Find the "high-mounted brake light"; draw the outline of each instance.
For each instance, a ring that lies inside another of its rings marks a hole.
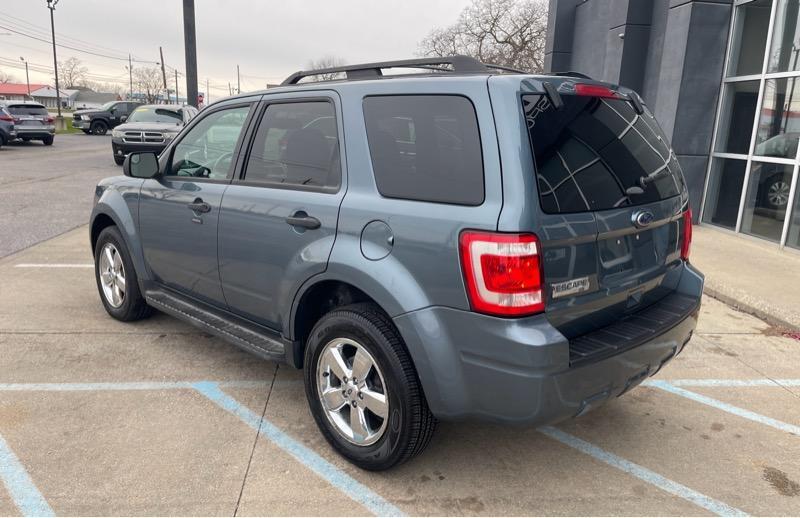
[[[692,238],[693,229],[692,220],[692,212],[690,208],[683,214],[682,221],[682,225],[683,235],[681,247],[681,258],[687,261],[689,260]]]
[[[544,311],[545,306],[539,240],[534,234],[509,234],[475,231],[464,231],[460,237],[460,254],[468,295],[472,309],[478,312],[501,316],[523,316]]]
[[[575,94],[579,96],[584,96],[604,98],[621,98],[621,95],[617,92],[606,86],[580,83],[575,85]]]

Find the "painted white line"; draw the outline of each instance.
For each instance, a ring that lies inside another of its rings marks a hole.
[[[55,516],[54,512],[36,487],[25,468],[0,435],[0,479],[20,513],[25,516]]]
[[[221,390],[217,384],[212,382],[197,383],[194,387],[198,392],[223,409],[237,417],[340,491],[378,516],[405,516],[402,511],[366,486],[362,484],[306,446],[293,438],[268,420],[254,413],[236,400]]]
[[[790,424],[714,399],[673,385],[664,381],[653,381],[649,386],[663,390],[712,407],[749,420],[786,432],[793,434],[800,437],[800,426]]]
[[[79,264],[57,263],[20,263],[13,266],[16,268],[94,268],[94,264]]]
[[[783,386],[800,387],[800,379],[702,379],[675,379],[671,380],[664,380],[669,384],[680,387],[728,387],[732,388],[737,387],[776,387]],[[660,380],[648,380],[642,384],[646,386],[660,382]]]
[[[697,505],[719,516],[749,516],[738,509],[700,493],[650,470],[602,449],[588,442],[553,427],[548,426],[539,428],[540,432],[553,439],[577,450],[667,492]]]

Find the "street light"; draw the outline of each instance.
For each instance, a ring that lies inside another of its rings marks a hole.
[[[20,60],[25,63],[26,77],[27,89],[29,98],[31,94],[30,87],[29,77],[28,64],[24,57],[20,56]]]
[[[54,23],[54,10],[59,0],[46,0],[48,9],[50,10],[51,28],[55,76],[55,82],[57,98],[57,110],[58,118],[62,119],[61,109],[60,94],[58,75],[58,69],[55,38]]]

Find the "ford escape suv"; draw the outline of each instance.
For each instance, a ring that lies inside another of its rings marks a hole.
[[[262,357],[283,361],[304,371],[305,392],[317,426],[335,450],[363,469],[383,470],[411,458],[427,446],[438,420],[482,419],[511,423],[551,423],[579,415],[635,387],[681,352],[696,326],[704,277],[688,262],[692,230],[686,183],[670,144],[642,100],[633,91],[576,75],[530,75],[457,56],[338,67],[343,80],[308,82],[321,71],[295,73],[278,88],[227,98],[204,109],[160,153],[130,153],[123,166],[124,174],[98,183],[90,228],[99,296],[109,315],[124,322],[145,318],[154,308],[186,321]],[[383,75],[392,69],[412,69],[408,74]]]

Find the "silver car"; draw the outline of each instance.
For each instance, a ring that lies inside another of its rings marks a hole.
[[[54,140],[55,132],[55,119],[47,110],[45,106],[39,103],[31,101],[4,101],[0,106],[6,110],[13,119],[16,134],[16,138],[25,141],[36,140],[40,140],[46,145],[52,145]]]

